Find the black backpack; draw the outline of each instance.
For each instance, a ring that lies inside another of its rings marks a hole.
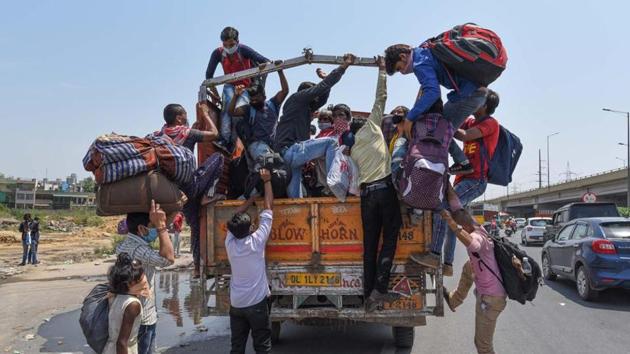
[[[497,264],[501,274],[500,278],[480,257],[478,253],[473,252],[473,256],[477,258],[495,277],[500,280],[509,298],[523,304],[527,301],[533,301],[536,295],[541,279],[541,270],[538,264],[514,243],[511,242],[506,238],[489,235],[494,244],[494,252]],[[527,276],[523,280],[519,275],[519,270],[512,265],[512,255],[522,261],[523,257],[527,257],[532,269],[531,275]]]
[[[109,284],[97,284],[84,300],[81,308],[81,312],[79,322],[88,345],[97,353],[102,353],[107,342],[108,338],[109,321],[108,317],[109,311],[109,303],[107,295],[109,290]]]

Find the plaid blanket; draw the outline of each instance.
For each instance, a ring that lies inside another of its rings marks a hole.
[[[144,138],[114,134],[99,136],[90,147],[83,160],[83,165],[86,170],[94,173],[95,179],[98,184],[112,183],[151,170],[158,170],[168,178],[179,185],[189,183],[192,179],[196,167],[194,154],[187,148],[177,145],[167,136],[159,136],[149,135]]]

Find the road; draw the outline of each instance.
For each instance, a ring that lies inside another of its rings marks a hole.
[[[563,279],[547,283],[539,291],[533,304],[522,305],[510,300],[506,309],[499,318],[495,338],[495,352],[504,353],[627,353],[630,346],[629,323],[630,313],[630,293],[622,290],[611,290],[604,292],[596,302],[584,302],[578,296],[573,282]],[[337,353],[341,354],[430,353],[474,353],[474,296],[471,292],[466,302],[453,313],[447,310],[445,317],[428,319],[427,326],[416,328],[416,336],[413,348],[403,350],[394,348],[390,328],[376,325],[359,325],[344,329],[335,329],[300,326],[289,324],[283,325],[281,344],[274,346],[273,352],[279,354]],[[166,353],[212,352],[229,353],[229,337],[225,335],[181,348],[172,348]],[[446,279],[444,284],[451,289],[455,286],[463,263],[467,258],[464,247],[457,245],[455,277]],[[541,246],[523,247],[533,259],[540,261]],[[517,241],[517,236],[512,236],[513,241]],[[248,353],[254,352],[248,347]]]
[[[563,279],[548,282],[539,291],[533,304],[522,305],[509,299],[507,309],[499,317],[495,338],[496,353],[628,353],[630,340],[628,320],[630,316],[630,292],[617,290],[603,292],[596,302],[584,302],[578,296],[573,282]],[[471,291],[468,299],[453,313],[449,311],[441,318],[428,318],[426,327],[416,327],[416,336],[413,348],[403,350],[394,348],[390,327],[363,324],[340,328],[298,326],[288,323],[283,325],[280,343],[274,346],[273,354],[308,354],[323,353],[344,354],[475,353],[473,344],[475,299]],[[159,314],[157,345],[166,353],[228,353],[230,347],[228,317],[202,317],[201,311],[204,301],[198,282],[190,280],[190,272],[162,271],[157,279]],[[56,315],[36,329],[37,339],[30,341],[17,338],[12,350],[18,349],[21,353],[42,352],[67,353],[94,353],[86,347],[78,323],[79,309]],[[445,279],[445,285],[451,289],[456,285],[462,265],[467,259],[465,249],[458,243],[456,254],[455,277]],[[541,246],[524,247],[532,259],[540,260]],[[93,281],[81,285],[83,290],[76,293],[75,297],[80,298],[94,285]],[[55,281],[84,282],[79,279],[41,282],[34,284],[50,287]],[[56,290],[50,289],[36,294],[48,296],[50,301]],[[2,289],[9,292],[11,286],[30,285],[31,283],[6,284]],[[35,316],[31,320],[41,323],[42,319]],[[32,332],[25,327],[21,336]],[[56,287],[68,287],[65,282]],[[47,301],[35,302],[43,306]],[[247,353],[254,353],[249,346]]]

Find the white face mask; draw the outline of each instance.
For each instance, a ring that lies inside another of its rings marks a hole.
[[[238,44],[237,44],[230,48],[223,47],[224,51],[229,55],[230,55],[234,54],[237,50],[238,48]]]

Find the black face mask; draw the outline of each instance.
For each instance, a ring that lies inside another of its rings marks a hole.
[[[404,117],[400,115],[393,115],[392,119],[392,123],[394,124],[398,124],[403,121]]]
[[[254,109],[258,110],[262,110],[264,107],[264,101],[259,101],[255,102],[250,102],[250,104]]]

